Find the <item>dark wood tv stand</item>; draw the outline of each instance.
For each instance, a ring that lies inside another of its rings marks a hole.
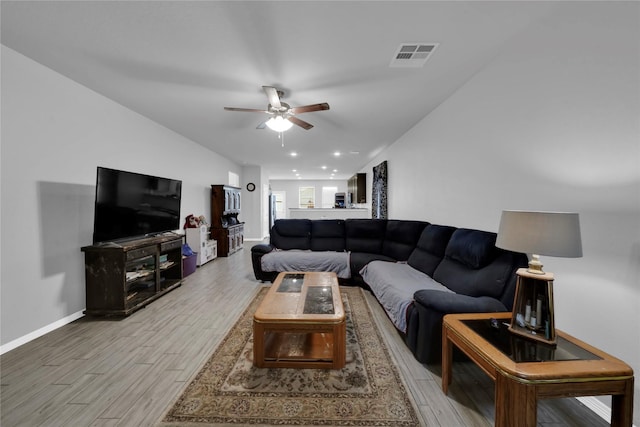
[[[87,246],[80,248],[85,255],[86,299],[86,314],[102,316],[111,315],[126,316],[143,307],[182,284],[182,250],[183,236],[171,232],[159,236]]]

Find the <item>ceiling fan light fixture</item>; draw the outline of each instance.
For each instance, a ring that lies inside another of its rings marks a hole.
[[[251,108],[225,107],[223,108],[228,111],[267,113],[273,117],[263,124],[258,125],[257,129],[263,129],[265,125],[271,129],[279,133],[282,140],[283,132],[291,128],[294,124],[306,130],[313,129],[313,125],[295,116],[299,114],[318,111],[329,110],[329,104],[325,102],[303,106],[293,107],[286,103],[281,101],[281,97],[283,96],[283,92],[271,86],[262,86],[269,101],[268,106],[266,110]]]
[[[265,124],[272,130],[278,132],[283,132],[288,130],[294,125],[289,120],[279,115],[269,119]]]

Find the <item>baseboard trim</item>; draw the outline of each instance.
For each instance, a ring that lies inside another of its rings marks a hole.
[[[586,396],[582,397],[575,397],[579,401],[593,412],[605,420],[610,422],[611,413],[611,409],[605,404],[593,396]]]
[[[33,340],[50,332],[74,321],[84,316],[84,310],[83,310],[65,317],[59,320],[21,337],[10,342],[0,346],[0,355],[12,350]]]
[[[593,396],[586,396],[582,397],[576,397],[576,399],[586,406],[586,407],[605,420],[605,421],[610,422],[611,420],[611,409],[604,403]],[[635,424],[632,425],[635,427]]]

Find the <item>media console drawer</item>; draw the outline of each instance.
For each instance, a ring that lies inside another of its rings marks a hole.
[[[155,254],[157,249],[156,244],[151,246],[145,247],[139,249],[131,250],[126,252],[126,258],[128,262],[132,260],[137,259]]]
[[[174,249],[181,248],[182,244],[182,240],[178,240],[176,241],[168,242],[160,244],[160,248],[161,252],[162,252]]]

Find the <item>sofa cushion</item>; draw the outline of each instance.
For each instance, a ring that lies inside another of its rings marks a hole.
[[[364,252],[350,252],[350,268],[353,276],[356,276],[356,273],[360,274],[360,271],[369,263],[376,260],[383,261],[395,262],[396,260],[390,257],[380,254],[375,254]]]
[[[397,220],[388,220],[386,226],[385,237],[382,249],[383,254],[399,261],[406,261],[409,257],[414,249],[424,229],[429,223],[421,221]]]
[[[345,219],[346,243],[346,250],[353,252],[362,252],[376,254],[382,254],[382,249],[385,233],[387,221],[375,219]]]
[[[311,231],[311,220],[307,219],[288,219],[284,220],[276,220],[270,232],[270,243],[277,248],[285,250],[292,249],[296,249],[307,250],[311,249],[310,241]]]
[[[495,257],[502,252],[491,242],[495,242],[496,234],[479,230],[457,229],[452,236],[445,252],[445,257],[440,263],[433,274],[433,278],[455,292],[473,297],[488,296],[498,299],[502,296],[503,291],[512,271],[512,266],[506,259],[504,263]]]
[[[351,278],[351,271],[349,265],[349,256],[348,252],[326,251],[277,250],[274,250],[261,257],[261,269],[268,272],[275,271],[280,272],[295,271],[312,272],[316,271],[323,272],[335,272],[338,278],[347,279]]]
[[[341,219],[336,219],[334,220],[315,220],[311,222],[311,239],[310,243],[312,251],[336,251],[340,252],[345,251],[345,221]]]
[[[505,306],[509,308],[510,304],[503,299],[503,295],[507,289],[510,281],[515,276],[515,272],[513,264],[513,257],[509,254],[502,253],[492,262],[480,269],[471,269],[456,261],[446,257],[439,265],[433,275],[434,279],[446,286],[450,289],[457,293],[474,297],[487,296],[501,300]]]
[[[441,294],[452,293],[449,289],[438,283],[432,278],[404,263],[392,262],[372,261],[361,270],[361,275],[398,330],[406,334],[407,326],[407,308],[413,301],[413,297],[416,292],[427,289],[436,290]]]
[[[456,228],[450,226],[434,225],[433,224],[426,227],[422,233],[417,243],[415,248],[409,257],[407,261],[409,265],[432,277],[436,268],[444,257],[447,246],[452,235]]]
[[[451,237],[446,249],[445,256],[459,262],[472,269],[477,269],[486,265],[495,258],[496,249],[495,245],[497,234],[478,230],[462,229],[462,228],[455,231]]]

